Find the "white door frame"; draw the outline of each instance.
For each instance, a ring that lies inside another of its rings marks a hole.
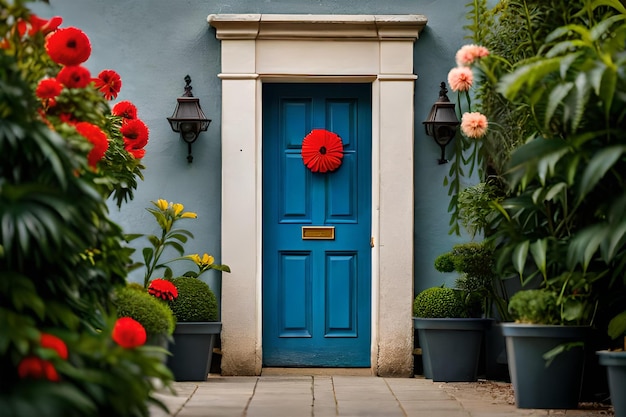
[[[208,21],[221,41],[222,119],[222,261],[230,265],[232,272],[222,280],[221,308],[222,327],[222,375],[259,375],[262,368],[262,195],[262,87],[263,81],[298,82],[372,82],[372,327],[371,366],[373,375],[390,376],[411,376],[413,372],[413,335],[412,312],[413,290],[413,189],[413,155],[414,101],[413,44],[428,20],[422,15],[271,15],[263,14],[229,15],[208,15]]]

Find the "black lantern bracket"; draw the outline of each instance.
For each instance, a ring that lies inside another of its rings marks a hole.
[[[173,131],[179,133],[183,141],[187,143],[188,147],[188,152],[187,159],[190,164],[193,160],[192,151],[192,145],[197,139],[200,133],[207,130],[212,120],[207,119],[201,108],[198,98],[193,96],[190,76],[186,75],[184,79],[185,83],[184,92],[183,96],[177,98],[177,104],[172,116],[167,118]]]
[[[447,90],[445,82],[441,82],[440,87],[439,98],[432,107],[427,118],[423,123],[425,127],[425,131],[427,135],[432,137],[441,149],[441,156],[437,163],[444,164],[448,162],[445,156],[445,149],[455,136],[457,128],[460,123],[457,117],[455,107],[455,103],[451,103],[447,95]]]

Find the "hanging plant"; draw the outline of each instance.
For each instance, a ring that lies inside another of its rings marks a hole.
[[[336,170],[341,164],[343,156],[343,144],[341,138],[336,134],[324,129],[314,129],[303,139],[301,152],[304,164],[313,172],[319,172],[323,173]]]

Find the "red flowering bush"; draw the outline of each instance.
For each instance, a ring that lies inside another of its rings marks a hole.
[[[81,171],[83,175],[103,178],[98,181],[101,193],[107,197],[113,194],[118,206],[132,197],[137,184],[137,178],[142,178],[141,158],[145,156],[145,147],[148,143],[149,131],[146,125],[138,119],[136,107],[132,113],[116,113],[111,111],[108,101],[117,98],[123,85],[120,75],[112,69],[104,69],[94,78],[84,64],[92,54],[91,43],[86,33],[75,27],[61,28],[62,20],[59,16],[48,21],[31,15],[17,21],[14,27],[9,29],[10,36],[3,37],[0,46],[9,53],[18,54],[21,58],[18,64],[26,79],[33,83],[33,88],[40,105],[39,112],[41,118],[50,128],[62,134],[72,146],[85,153],[88,169]],[[79,127],[78,123],[88,123],[100,130],[89,128],[89,133],[85,135],[86,125]],[[71,135],[68,130],[72,126],[80,135]],[[127,127],[128,119],[135,120]],[[126,107],[134,105],[126,100]],[[124,117],[132,114],[132,118]]]
[[[0,167],[0,366],[0,413],[4,417],[41,416],[56,417],[79,416],[149,416],[149,404],[160,404],[153,395],[155,389],[171,382],[172,375],[162,364],[164,349],[140,346],[145,342],[145,330],[122,323],[115,327],[117,312],[112,302],[114,290],[125,285],[131,250],[127,246],[121,228],[110,219],[106,200],[113,195],[118,205],[132,196],[142,169],[138,156],[147,142],[147,136],[135,135],[131,153],[125,149],[124,137],[120,130],[126,118],[112,113],[107,100],[116,96],[122,83],[112,70],[104,70],[95,82],[83,64],[92,53],[87,36],[80,29],[61,30],[61,17],[45,20],[32,15],[21,0],[0,0]]]

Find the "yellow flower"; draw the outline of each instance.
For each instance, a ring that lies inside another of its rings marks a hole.
[[[174,216],[177,217],[184,209],[184,208],[183,204],[178,203],[174,203],[173,202],[172,207],[174,214]]]
[[[202,271],[214,263],[214,257],[206,253],[204,253],[201,258],[199,254],[194,254],[186,256],[193,261]]]
[[[197,218],[197,214],[193,212],[184,212],[183,214],[182,212],[181,218]]]
[[[199,266],[201,265],[201,259],[199,255],[197,254],[191,254],[193,255],[188,255],[186,256]]]
[[[156,203],[155,204],[159,210],[164,211],[168,209],[169,204],[166,200],[162,199],[158,199]]]
[[[214,262],[214,257],[206,253],[204,253],[202,257],[202,262],[203,266],[208,266],[213,264]]]

